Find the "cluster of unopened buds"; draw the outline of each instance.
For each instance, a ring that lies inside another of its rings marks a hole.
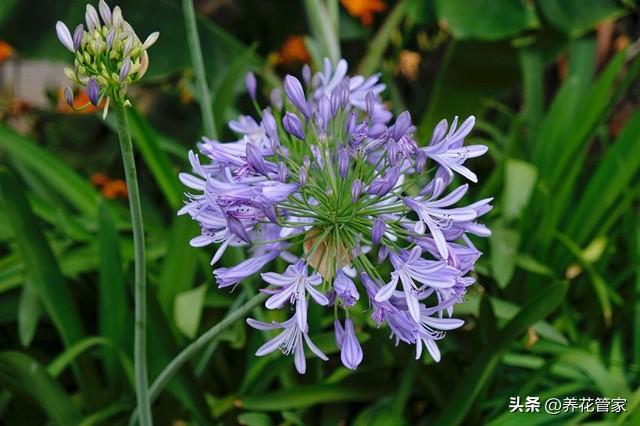
[[[57,36],[62,44],[74,54],[74,68],[65,68],[66,76],[75,83],[86,87],[89,100],[94,106],[98,106],[102,100],[106,98],[104,112],[106,116],[110,100],[129,104],[125,97],[128,85],[137,81],[145,74],[149,64],[149,58],[147,51],[158,39],[159,33],[155,32],[148,36],[144,42],[140,40],[128,22],[124,20],[121,10],[117,5],[111,10],[104,0],[100,0],[97,11],[94,6],[87,3],[85,17],[86,27],[82,24],[77,25],[72,34],[63,22],[58,21],[56,25]],[[66,102],[74,109],[73,90],[66,86],[64,94]]]
[[[323,70],[313,75],[308,67],[303,68],[303,82],[288,74],[283,82],[284,94],[278,89],[271,93],[271,105],[260,112],[258,120],[244,115],[228,124],[240,139],[225,143],[204,138],[198,147],[204,162],[193,151],[188,155],[194,173],[181,173],[180,180],[193,191],[178,214],[188,214],[201,226],[201,234],[191,240],[191,246],[219,245],[210,264],[215,265],[229,246],[247,247],[250,257],[235,266],[214,268],[213,272],[219,288],[231,288],[281,259],[290,264],[283,272],[262,272],[267,309],[292,311],[290,319],[280,322],[247,321],[258,330],[281,330],[256,351],[260,357],[280,348],[284,354],[293,354],[297,371],[306,371],[305,345],[323,361],[328,358],[310,339],[307,311],[310,303],[333,308],[335,339],[344,365],[354,370],[364,358],[354,322],[387,325],[395,341],[415,345],[417,358],[425,348],[436,362],[442,358],[437,343],[447,331],[461,327],[464,321],[452,317],[454,306],[463,300],[467,289],[475,280],[471,273],[480,254],[468,234],[485,237],[491,232],[476,220],[491,209],[489,198],[459,207],[468,187],[467,183],[448,190],[456,174],[476,183],[476,175],[463,164],[467,159],[483,155],[488,149],[482,145],[462,145],[474,124],[473,116],[461,123],[441,121],[434,130],[430,143],[422,148],[414,138],[415,128],[407,111],[394,120],[380,98],[384,88],[378,77],[347,76],[347,62],[341,59],[336,65],[325,60]],[[250,95],[255,99],[256,81],[252,75],[246,79]]]

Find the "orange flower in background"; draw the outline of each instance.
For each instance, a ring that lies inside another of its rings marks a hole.
[[[98,172],[92,175],[90,178],[91,183],[95,186],[101,189],[101,192],[104,197],[108,199],[126,199],[128,196],[128,192],[125,180],[117,179],[111,180],[106,174]]]
[[[310,55],[306,48],[303,37],[298,35],[287,38],[276,55],[275,60],[278,64],[289,65],[303,63],[308,63],[310,60]]]
[[[386,10],[387,6],[385,2],[381,0],[340,0],[340,2],[347,11],[354,17],[359,18],[363,25],[370,26],[373,22],[373,14]]]
[[[102,173],[94,173],[90,178],[91,183],[95,186],[98,187],[103,187],[109,180],[108,176],[106,174]]]
[[[127,199],[128,195],[127,187],[125,181],[119,179],[110,181],[105,185],[103,187],[101,192],[105,198],[112,199]]]
[[[103,107],[104,103],[104,99],[98,107],[93,106],[90,102],[86,89],[79,90],[74,96],[74,107],[77,109],[87,105],[86,107],[81,110],[75,110],[68,105],[64,96],[64,88],[60,88],[58,91],[56,110],[57,112],[65,114],[92,114]]]
[[[0,64],[10,58],[14,55],[14,50],[11,45],[10,45],[6,42],[2,40],[0,40]]]

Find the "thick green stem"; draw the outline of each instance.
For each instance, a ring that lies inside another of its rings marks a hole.
[[[221,321],[212,327],[179,353],[162,371],[154,381],[150,389],[150,395],[151,401],[155,400],[164,388],[185,363],[192,358],[213,339],[237,320],[244,317],[250,311],[261,303],[266,299],[267,295],[263,293],[258,293],[243,305],[229,314]],[[134,424],[137,413],[135,411],[129,424]]]
[[[199,98],[203,123],[206,136],[212,138],[217,137],[212,107],[211,97],[207,82],[203,59],[196,18],[192,0],[183,0],[183,11],[187,33],[188,45],[193,69],[196,79],[197,87],[199,94]]]
[[[130,129],[125,108],[121,102],[113,102],[117,120],[119,137],[128,192],[134,243],[135,275],[134,283],[135,305],[134,365],[135,369],[136,394],[138,409],[140,413],[140,424],[144,426],[153,425],[148,390],[148,379],[146,357],[146,277],[144,235],[142,212]]]

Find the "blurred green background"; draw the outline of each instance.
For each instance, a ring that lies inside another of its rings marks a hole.
[[[282,0],[195,0],[218,134],[223,141],[233,137],[225,122],[252,108],[244,89],[244,74],[251,69],[259,76],[259,103],[268,105],[270,89],[288,72],[299,75],[302,64],[316,65],[335,38],[353,73],[382,72],[389,107],[397,112],[408,109],[419,128],[419,144],[426,144],[438,120],[473,114],[478,120],[470,142],[489,145],[489,155],[472,163],[480,182],[472,187],[470,199],[494,195],[496,207],[487,220],[494,236],[478,243],[485,254],[477,265],[478,282],[455,313],[466,320],[465,328],[449,333],[442,345],[443,359],[438,365],[427,357],[415,362],[413,347],[393,347],[385,328],[361,333],[366,360],[355,373],[343,368],[335,358],[326,364],[313,359],[306,377],[295,374],[291,360],[280,356],[257,358],[252,355],[265,338],[239,321],[215,339],[160,394],[153,407],[156,424],[335,425],[383,425],[640,424],[640,145],[639,22],[635,0]],[[0,423],[9,425],[74,424],[126,424],[135,405],[132,365],[132,237],[114,122],[93,111],[74,113],[61,101],[62,69],[69,56],[56,39],[54,25],[59,18],[69,25],[84,20],[84,1],[1,0],[0,11]],[[187,245],[197,226],[174,214],[184,200],[177,173],[188,168],[186,152],[200,139],[202,125],[179,0],[125,0],[118,2],[126,18],[142,37],[157,29],[162,36],[150,52],[151,64],[142,84],[129,92],[136,106],[130,113],[142,192],[147,237],[149,288],[149,357],[151,382],[177,352],[258,290],[257,278],[231,294],[216,289],[208,262],[211,253]],[[625,413],[508,413],[509,397],[619,397],[627,399]],[[326,353],[335,354],[330,320],[313,311],[309,320],[325,332],[315,338]],[[324,15],[334,23],[328,37],[322,19]],[[232,250],[222,260],[232,265]]]

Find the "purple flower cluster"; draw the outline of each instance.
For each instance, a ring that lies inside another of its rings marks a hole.
[[[218,245],[211,262],[215,266],[228,246],[247,247],[250,257],[234,266],[214,268],[213,273],[220,288],[232,286],[266,268],[277,257],[290,264],[283,273],[262,272],[267,309],[292,312],[287,321],[267,323],[249,319],[248,324],[259,330],[282,330],[256,351],[259,357],[279,349],[285,354],[293,353],[298,372],[306,371],[304,344],[323,361],[328,357],[310,340],[307,314],[309,303],[330,307],[334,314],[335,338],[344,366],[355,370],[364,357],[356,332],[354,309],[367,312],[378,327],[386,323],[396,343],[415,345],[417,358],[425,348],[436,362],[441,358],[437,343],[447,331],[461,327],[464,321],[452,318],[454,305],[462,301],[468,286],[475,282],[470,273],[480,255],[468,235],[487,237],[491,232],[476,220],[490,210],[491,198],[459,206],[469,186],[465,184],[449,190],[455,174],[476,183],[476,175],[464,165],[466,160],[486,153],[485,145],[462,145],[475,123],[472,116],[459,125],[456,117],[450,127],[445,119],[438,124],[427,147],[420,147],[414,138],[415,128],[407,111],[394,119],[380,99],[384,88],[378,77],[347,76],[347,62],[341,59],[335,67],[326,59],[323,70],[313,75],[307,70],[302,81],[288,74],[283,82],[284,100],[277,88],[271,95],[271,105],[262,111],[258,120],[246,115],[228,123],[239,139],[226,143],[205,139],[197,146],[206,163],[192,151],[188,156],[194,173],[180,173],[181,182],[192,190],[179,214],[188,214],[201,226],[201,233],[190,241],[192,246]],[[256,78],[252,74],[246,80],[252,100],[256,101]],[[379,265],[389,261],[393,272],[383,277]]]

